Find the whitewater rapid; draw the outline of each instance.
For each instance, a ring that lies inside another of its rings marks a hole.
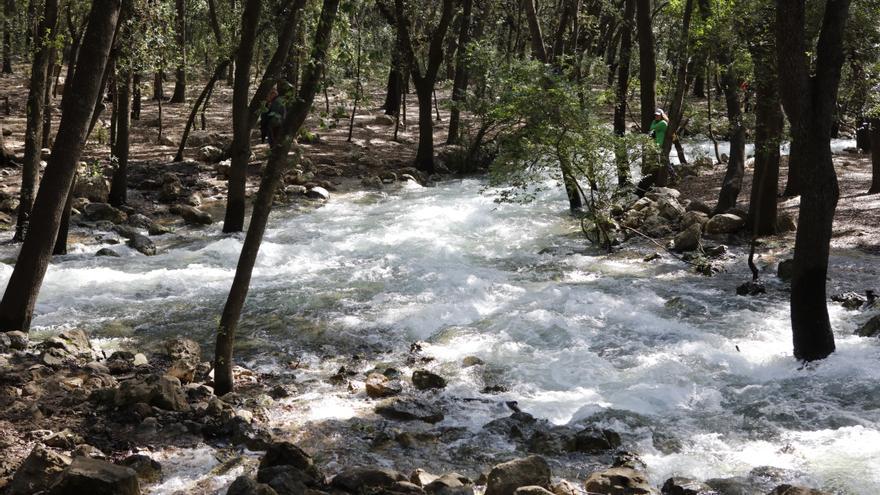
[[[507,390],[491,400],[516,400],[522,410],[559,424],[587,421],[616,429],[643,456],[655,484],[674,474],[703,479],[744,475],[757,466],[784,468],[788,478],[842,494],[880,494],[880,341],[851,336],[868,315],[829,306],[839,349],[827,360],[804,368],[792,358],[786,287],[773,277],[775,252],[758,261],[767,267],[768,296],[753,298],[736,297],[733,289],[749,276],[745,263],[729,262],[726,273],[706,279],[670,258],[644,263],[642,251],[606,255],[592,250],[579,235],[559,188],[549,187],[531,204],[497,204],[481,180],[469,179],[423,188],[413,184],[391,192],[355,192],[338,195],[317,210],[280,209],[273,214],[258,260],[241,327],[240,360],[255,369],[278,371],[291,359],[313,363],[294,373],[299,381],[337,367],[328,356],[362,354],[375,361],[405,354],[413,341],[421,341],[425,355],[435,358],[430,367],[450,380],[444,395],[479,398],[486,379],[460,364],[467,355],[481,358]],[[123,257],[93,257],[99,246],[80,246],[51,264],[32,321],[38,337],[71,326],[84,328],[110,349],[128,341],[155,342],[180,333],[200,340],[209,353],[216,323],[237,262],[242,238],[221,235],[219,226],[156,237],[161,254],[146,258],[122,245],[105,244]],[[371,403],[363,394],[324,388],[302,388],[297,418],[277,414],[276,423],[306,427],[311,422],[370,414]],[[834,251],[829,292],[870,289],[880,273],[878,258],[854,251]],[[449,414],[442,424],[473,429],[510,412],[476,402]],[[0,264],[0,281],[4,286],[13,268]]]

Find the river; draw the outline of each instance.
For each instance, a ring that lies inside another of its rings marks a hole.
[[[317,379],[334,372],[343,356],[360,355],[365,370],[379,362],[402,362],[414,341],[422,342],[423,354],[434,359],[427,366],[450,380],[442,396],[486,399],[457,403],[439,426],[477,431],[488,421],[511,414],[502,404],[515,399],[522,410],[558,424],[586,421],[621,431],[626,446],[640,452],[655,484],[674,474],[703,479],[745,475],[758,465],[782,468],[786,478],[842,494],[880,494],[880,341],[851,336],[867,315],[829,306],[839,348],[830,358],[804,368],[792,358],[786,288],[773,275],[774,257],[764,259],[768,295],[756,298],[736,297],[733,289],[749,276],[741,257],[728,263],[726,272],[707,279],[668,257],[645,263],[648,247],[608,255],[593,251],[579,235],[559,188],[549,187],[530,204],[497,204],[481,180],[465,179],[427,188],[411,185],[389,192],[354,192],[337,195],[315,211],[284,207],[274,213],[259,257],[241,326],[240,361],[256,370],[288,373],[300,383],[299,394],[272,417],[276,427],[299,428],[371,414],[372,401],[361,391],[354,393]],[[108,245],[123,257],[93,257],[96,246],[76,246],[71,254],[54,261],[47,274],[33,319],[36,337],[58,331],[61,326],[83,327],[107,349],[131,342],[156,342],[176,334],[197,338],[210,353],[213,332],[235,268],[242,238],[222,235],[217,225],[156,238],[161,254],[147,258],[121,245]],[[879,259],[856,251],[833,251],[830,292],[865,290],[877,282]],[[165,469],[172,476],[155,493],[179,490],[205,472],[209,448],[180,454],[180,467]],[[460,366],[465,356],[478,356],[491,374]],[[498,383],[507,389],[498,395],[482,394],[483,386]],[[12,266],[0,264],[0,282],[5,286]],[[308,364],[293,371],[284,365],[290,360]]]

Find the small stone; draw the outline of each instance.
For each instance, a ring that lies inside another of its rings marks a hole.
[[[831,300],[834,302],[839,302],[845,309],[852,310],[856,310],[863,306],[867,301],[867,297],[853,292],[844,292],[846,293],[836,294],[831,296]]]
[[[438,407],[434,405],[421,402],[413,398],[401,398],[399,399],[389,399],[378,405],[375,409],[376,413],[389,419],[404,421],[420,420],[429,423],[436,423],[443,420],[444,416],[442,410]]]
[[[880,314],[873,317],[860,327],[855,333],[857,335],[863,337],[874,337],[880,335]]]
[[[226,492],[227,495],[278,495],[276,491],[268,484],[260,483],[249,477],[242,475],[235,479]]]
[[[331,482],[332,487],[348,491],[353,493],[357,493],[368,488],[386,488],[390,487],[399,481],[406,481],[405,477],[396,471],[390,469],[380,468],[357,468],[347,470],[340,473],[333,478]]]
[[[157,250],[155,245],[148,237],[138,233],[135,233],[130,236],[126,244],[133,249],[147,256],[152,256],[156,254]]]
[[[736,291],[737,295],[744,296],[754,296],[766,293],[766,289],[762,281],[758,280],[752,280],[747,282],[746,282],[737,287]]]
[[[656,490],[651,486],[645,474],[631,467],[625,466],[619,466],[592,473],[585,482],[585,487],[588,492],[597,494],[608,495],[616,495],[620,494],[635,495],[657,494]]]
[[[141,353],[136,353],[138,354],[134,354],[132,364],[137,367],[140,366],[145,366],[148,364],[148,360],[146,356],[145,355]]]
[[[515,489],[514,495],[554,495],[554,493],[542,487],[538,486],[526,486]]]
[[[485,364],[483,360],[478,357],[474,356],[466,356],[462,361],[462,367],[469,367],[481,365]]]
[[[153,483],[157,481],[161,478],[161,473],[162,467],[160,463],[147,455],[139,454],[134,454],[127,457],[120,462],[121,465],[132,469],[136,472],[139,479],[145,483]]]
[[[327,201],[330,199],[330,195],[328,191],[324,188],[319,186],[311,187],[306,194],[307,198]]]
[[[183,359],[178,359],[172,363],[166,373],[167,375],[178,379],[182,384],[186,384],[192,382],[194,378],[196,368],[192,364],[191,362]]]
[[[436,374],[426,370],[415,370],[412,375],[412,381],[417,390],[440,389],[445,388],[447,384],[446,380],[442,377]]]
[[[778,264],[777,271],[777,275],[781,280],[786,281],[790,281],[793,275],[794,265],[794,259],[787,259],[782,261]]]
[[[827,493],[822,491],[805,487],[786,484],[778,486],[771,492],[767,495],[828,495]]]
[[[127,219],[127,215],[123,212],[106,203],[90,203],[84,207],[83,216],[87,219],[93,221],[108,221],[114,224],[119,224],[125,222]]]
[[[377,373],[371,373],[367,378],[365,385],[367,395],[372,398],[383,398],[393,396],[398,394],[402,391],[402,387],[399,381],[390,379],[384,375]]]
[[[121,256],[120,254],[111,249],[107,248],[100,248],[95,254],[95,256],[119,257]]]
[[[687,478],[677,477],[674,477],[667,479],[661,489],[661,493],[664,495],[702,495],[708,493],[712,493],[711,487],[701,482]]]
[[[171,212],[180,215],[187,224],[200,225],[209,225],[213,223],[213,218],[211,215],[192,206],[184,204],[179,204],[172,207]]]

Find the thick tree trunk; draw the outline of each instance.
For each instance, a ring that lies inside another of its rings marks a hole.
[[[631,63],[632,34],[636,0],[624,0],[624,15],[621,30],[620,52],[616,93],[616,101],[613,126],[615,135],[621,138],[625,135],[626,125],[627,96],[629,89],[629,71]],[[621,143],[617,147],[616,153],[618,185],[622,187],[631,183],[630,177],[629,162],[625,145]]]
[[[871,130],[871,144],[872,166],[872,184],[867,194],[876,194],[880,193],[880,118],[874,118],[870,120]]]
[[[791,288],[791,313],[794,354],[796,358],[809,361],[824,358],[836,349],[826,304],[826,281],[834,212],[840,194],[830,149],[831,122],[836,104],[843,56],[843,38],[850,0],[827,0],[816,50],[815,69],[811,70],[806,54],[805,1],[777,0],[777,45],[782,101],[793,128],[800,131],[803,161],[795,165],[800,168],[801,192]]]
[[[460,141],[460,107],[465,98],[468,81],[467,52],[467,47],[470,39],[471,15],[473,0],[463,0],[458,41],[458,50],[456,56],[452,93],[452,104],[448,129],[447,144],[454,144]]]
[[[386,87],[386,96],[382,108],[386,115],[397,115],[401,104],[402,84],[402,76],[400,68],[401,63],[399,53],[395,50],[393,54]]]
[[[246,174],[250,151],[250,111],[249,107],[250,71],[261,8],[261,0],[246,0],[241,20],[241,37],[235,65],[235,80],[233,88],[232,122],[233,126],[233,138],[231,148],[231,162],[227,203],[223,232],[241,232],[244,227]]]
[[[94,0],[83,44],[83,52],[79,58],[73,80],[69,81],[71,97],[63,99],[62,119],[49,162],[33,208],[30,231],[26,237],[0,306],[0,330],[28,330],[37,296],[44,276],[46,272],[66,201],[68,197],[95,104],[100,92],[101,80],[112,44],[121,4],[120,0]]]
[[[48,79],[48,70],[50,63],[50,47],[45,41],[56,29],[58,14],[58,0],[46,0],[43,15],[40,22],[39,29],[40,48],[35,54],[31,72],[30,85],[27,103],[27,120],[25,136],[24,162],[22,168],[22,181],[20,191],[20,201],[16,229],[14,237],[15,241],[24,241],[27,229],[39,178],[43,124],[44,102],[44,96]]]
[[[736,206],[738,197],[741,191],[744,172],[745,150],[745,127],[742,114],[740,99],[740,91],[735,66],[729,53],[724,53],[719,62],[721,66],[727,66],[723,82],[730,133],[730,151],[726,171],[719,194],[718,201],[714,210],[714,214],[724,213]]]
[[[116,168],[113,173],[109,197],[109,203],[117,207],[125,204],[127,200],[127,169],[130,145],[130,112],[132,77],[130,72],[120,76],[117,82],[118,93],[117,98],[119,105],[117,116],[117,132],[115,144],[113,148],[113,154],[116,159]]]
[[[636,20],[639,48],[640,109],[641,117],[641,131],[648,134],[652,122],[656,103],[656,63],[654,47],[654,38],[652,28],[652,21],[651,0],[636,0]]]
[[[273,148],[265,169],[255,201],[249,229],[246,234],[233,282],[219,323],[215,349],[215,390],[219,395],[233,391],[233,352],[235,335],[247,295],[253,270],[271,210],[273,200],[283,172],[288,168],[288,154],[294,137],[306,119],[317,89],[329,45],[331,32],[338,5],[338,0],[324,0],[320,20],[318,24],[310,63],[306,67],[301,88],[293,105],[284,120],[281,131],[282,139]]]
[[[177,16],[176,19],[176,34],[179,52],[181,59],[176,71],[176,80],[173,94],[170,103],[184,103],[186,100],[186,89],[187,81],[186,66],[187,60],[186,37],[186,0],[175,0]]]

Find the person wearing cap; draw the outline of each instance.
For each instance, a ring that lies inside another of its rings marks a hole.
[[[658,147],[662,147],[668,127],[668,122],[662,109],[657,109],[654,114],[654,120],[650,127],[650,133]]]

